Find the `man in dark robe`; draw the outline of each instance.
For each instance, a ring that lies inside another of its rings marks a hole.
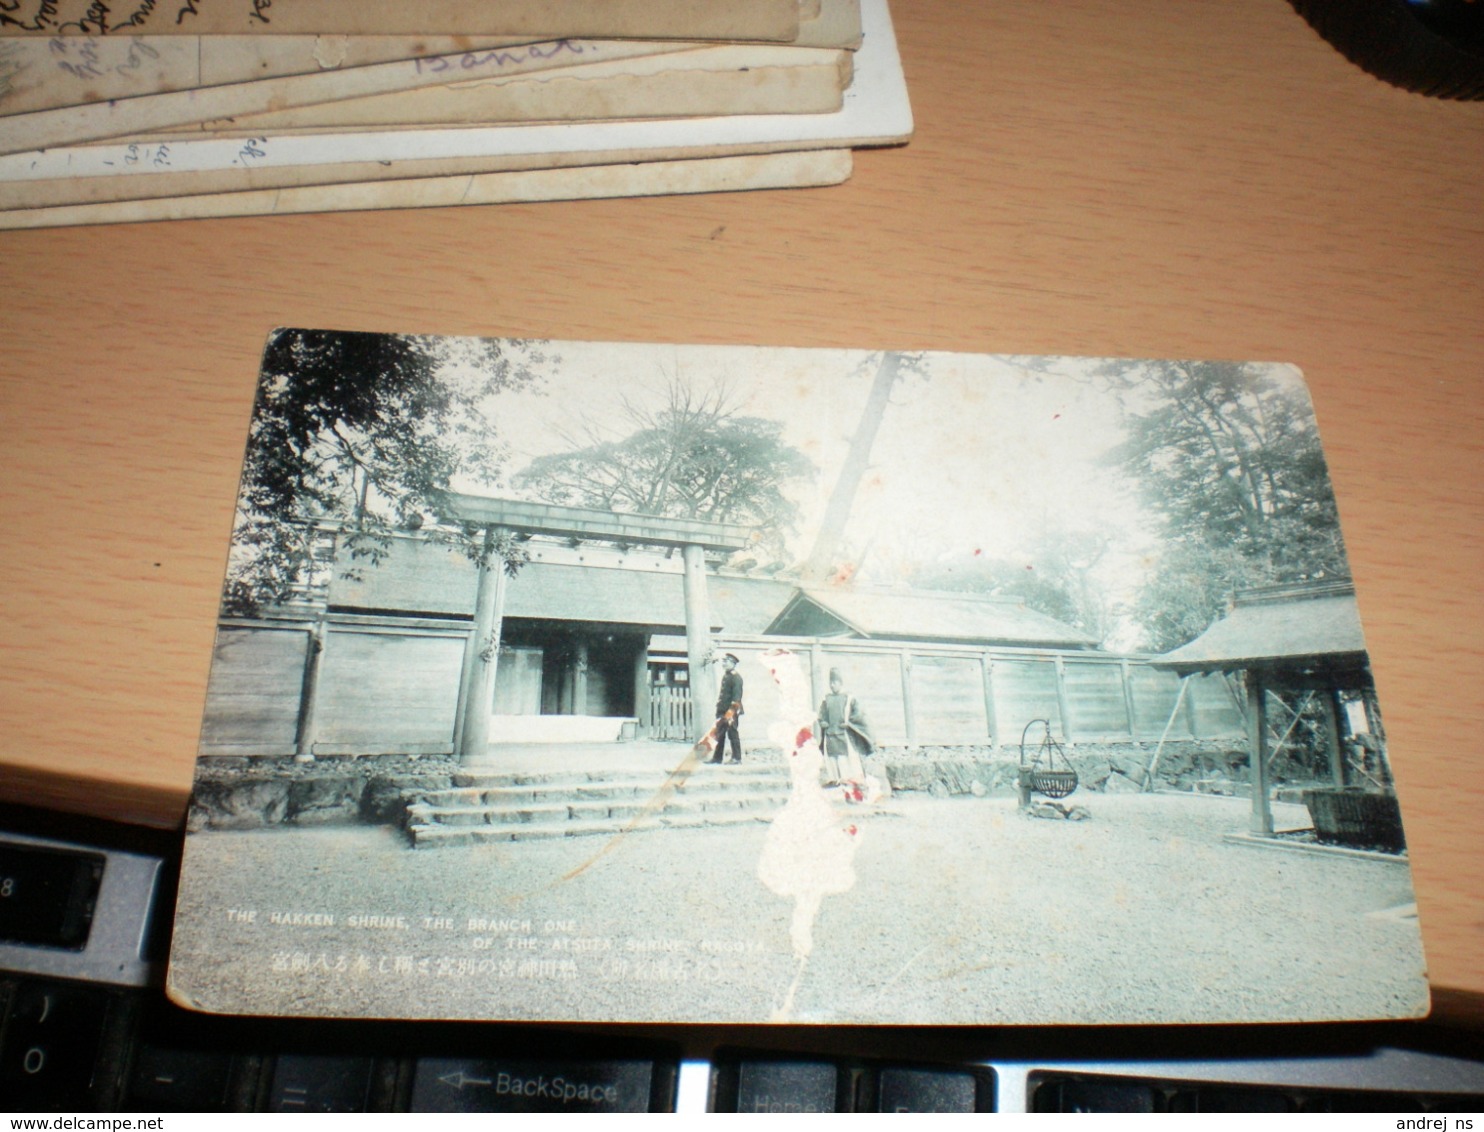
[[[821,749],[825,759],[825,779],[828,784],[846,783],[863,784],[866,776],[860,757],[875,750],[875,742],[864,713],[855,697],[845,692],[842,672],[836,668],[829,672],[830,691],[820,703],[817,725]]]

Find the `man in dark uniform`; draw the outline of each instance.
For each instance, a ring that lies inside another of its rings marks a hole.
[[[738,726],[738,719],[742,713],[743,679],[736,671],[739,660],[735,655],[728,653],[722,659],[724,673],[721,680],[719,696],[716,710],[715,747],[710,763],[721,763],[724,757],[726,744],[730,740],[732,754],[729,761],[735,764],[741,762],[741,744]]]

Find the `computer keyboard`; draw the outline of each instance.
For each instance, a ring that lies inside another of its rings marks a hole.
[[[0,805],[0,1108],[18,1112],[408,1111],[412,1112],[641,1111],[736,1112],[1467,1112],[1484,1110],[1484,1056],[1479,1033],[1420,1023],[1285,1026],[1113,1027],[563,1026],[550,1024],[272,1019],[204,1015],[171,1005],[162,991],[178,844],[170,834]]]

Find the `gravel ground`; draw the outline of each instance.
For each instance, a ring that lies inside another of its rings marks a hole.
[[[189,836],[170,982],[179,1000],[212,1011],[298,1015],[717,1022],[1050,1023],[1281,1021],[1410,1016],[1426,1010],[1420,939],[1405,862],[1231,844],[1223,836],[1246,829],[1248,803],[1231,799],[1171,795],[1079,796],[1091,821],[1040,820],[1018,814],[1013,799],[936,799],[898,795],[878,811],[842,810],[814,840],[782,839],[766,825],[637,833],[612,841],[591,837],[414,851],[394,830],[364,827],[199,833]],[[833,890],[796,918],[793,890]],[[1278,827],[1306,824],[1303,808],[1276,806]]]

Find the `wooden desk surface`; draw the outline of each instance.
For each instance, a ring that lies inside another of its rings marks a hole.
[[[1424,934],[1441,1010],[1484,1014],[1484,777],[1480,585],[1484,520],[1484,104],[1450,104],[1400,92],[1359,72],[1315,36],[1282,0],[1131,0],[1114,11],[1092,0],[1027,5],[897,0],[894,14],[919,129],[910,147],[858,154],[854,179],[839,188],[735,195],[158,224],[1,234],[0,477],[0,796],[168,825],[180,822],[188,792],[243,440],[264,334],[277,325],[517,336],[1279,360],[1300,364],[1312,388],[1338,494],[1406,819]]]

